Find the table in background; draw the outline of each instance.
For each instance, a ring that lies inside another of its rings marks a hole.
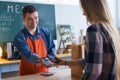
[[[19,66],[20,60],[13,60],[1,59],[0,62],[0,80],[1,80],[2,74],[2,73],[7,72],[18,71],[19,70]]]

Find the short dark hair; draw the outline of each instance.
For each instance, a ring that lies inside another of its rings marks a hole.
[[[23,17],[25,17],[27,13],[32,13],[38,10],[37,9],[35,6],[31,5],[27,5],[23,7],[25,8],[22,9],[22,13]]]

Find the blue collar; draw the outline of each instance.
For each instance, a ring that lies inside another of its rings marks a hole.
[[[27,38],[28,35],[31,40],[35,40],[41,38],[39,36],[42,34],[39,26],[37,26],[36,31],[36,35],[34,35],[34,36],[30,34],[31,33],[27,30],[28,29],[24,27],[23,30],[23,31]]]
[[[34,36],[42,34],[41,31],[41,27],[37,26],[36,31],[36,35]],[[31,35],[29,31],[28,32],[27,28],[24,27],[23,30],[26,34],[33,36],[34,35]]]

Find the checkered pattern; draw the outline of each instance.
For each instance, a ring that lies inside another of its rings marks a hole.
[[[86,34],[87,32],[86,37],[86,45],[85,60],[86,64],[85,67],[85,71],[84,75],[83,80],[115,80],[116,71],[115,66],[115,53],[112,46],[112,40],[108,33],[101,24],[93,24],[95,25],[90,25],[92,26],[88,27]],[[79,59],[81,60],[79,60],[80,64],[83,63],[83,60]],[[82,66],[83,68],[83,65]]]

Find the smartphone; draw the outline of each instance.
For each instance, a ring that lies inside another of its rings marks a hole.
[[[46,76],[50,76],[54,74],[53,72],[41,72],[40,75]]]
[[[50,58],[43,58],[42,61],[43,62],[45,66],[54,66],[53,63],[48,59]]]
[[[58,58],[53,58],[51,59],[54,63],[58,63],[60,62],[56,59]]]

